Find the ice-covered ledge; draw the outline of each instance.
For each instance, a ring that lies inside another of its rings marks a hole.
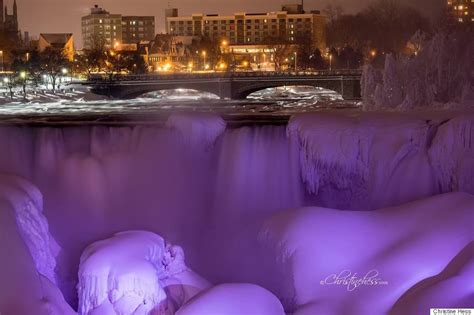
[[[0,313],[20,315],[35,314],[49,314],[57,315],[74,313],[56,286],[55,272],[56,258],[59,248],[49,232],[48,223],[42,213],[42,195],[35,186],[21,178],[9,175],[0,175],[0,247],[1,251],[0,268]]]
[[[342,192],[349,198],[352,205],[357,206],[359,200],[361,208],[395,205],[411,200],[444,192],[459,191],[474,193],[474,185],[471,179],[474,175],[474,111],[468,111],[415,111],[409,113],[391,112],[372,112],[335,111],[331,112],[307,113],[292,116],[287,128],[287,134],[291,141],[299,150],[299,158],[302,180],[310,194],[323,196],[327,200]],[[340,205],[344,207],[344,198]]]

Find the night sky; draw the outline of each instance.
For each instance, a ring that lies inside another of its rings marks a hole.
[[[97,3],[112,13],[120,13],[124,15],[155,15],[157,24],[157,32],[164,31],[164,10],[168,5],[179,8],[181,15],[187,15],[195,12],[208,13],[231,14],[237,12],[263,12],[279,10],[281,4],[299,2],[294,0],[218,0],[110,0],[17,0],[18,6],[20,27],[22,31],[29,31],[34,37],[40,33],[55,32],[74,32],[77,49],[81,47],[81,38],[80,17],[88,14],[90,7]],[[373,0],[305,0],[305,10],[324,8],[329,3],[341,5],[348,14],[358,11]],[[411,5],[415,5],[427,15],[432,16],[443,6],[444,0],[398,0]],[[4,0],[4,4],[8,4],[10,13],[12,6],[13,0]]]

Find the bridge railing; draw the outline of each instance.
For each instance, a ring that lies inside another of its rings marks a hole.
[[[311,76],[357,76],[361,75],[361,70],[357,69],[342,69],[338,70],[327,70],[288,72],[261,71],[235,72],[182,73],[168,73],[136,75],[128,75],[118,74],[111,76],[103,74],[93,74],[89,76],[88,81],[90,83],[98,82],[97,83],[124,81],[149,81],[166,80],[189,79],[196,79],[237,78],[266,77]]]

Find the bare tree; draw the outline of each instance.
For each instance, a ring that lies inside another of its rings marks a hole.
[[[293,51],[293,44],[286,40],[287,39],[279,38],[272,37],[265,40],[268,48],[271,52],[273,57],[273,60],[275,71],[281,71],[286,60]]]
[[[51,47],[48,47],[40,54],[41,64],[43,72],[50,78],[52,84],[53,90],[53,94],[56,90],[57,84],[58,79],[62,74],[63,69],[69,66],[69,63],[66,55],[63,50],[55,49]]]

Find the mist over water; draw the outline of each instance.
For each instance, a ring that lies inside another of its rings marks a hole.
[[[117,115],[122,116],[142,114],[144,117],[148,114],[158,115],[168,115],[174,112],[198,111],[213,112],[220,114],[230,114],[234,116],[250,114],[269,113],[288,115],[297,112],[329,108],[356,108],[361,105],[356,102],[343,100],[341,96],[335,92],[319,88],[300,86],[302,87],[282,87],[263,90],[252,94],[245,100],[221,100],[215,95],[208,93],[185,89],[167,90],[148,93],[132,100],[118,100],[94,95],[84,89],[68,90],[62,93],[52,94],[47,92],[28,95],[26,102],[21,95],[16,95],[13,100],[6,96],[0,97],[0,120],[20,120],[33,121],[39,117],[55,116],[60,120],[61,116],[76,117],[99,116],[104,117]]]

